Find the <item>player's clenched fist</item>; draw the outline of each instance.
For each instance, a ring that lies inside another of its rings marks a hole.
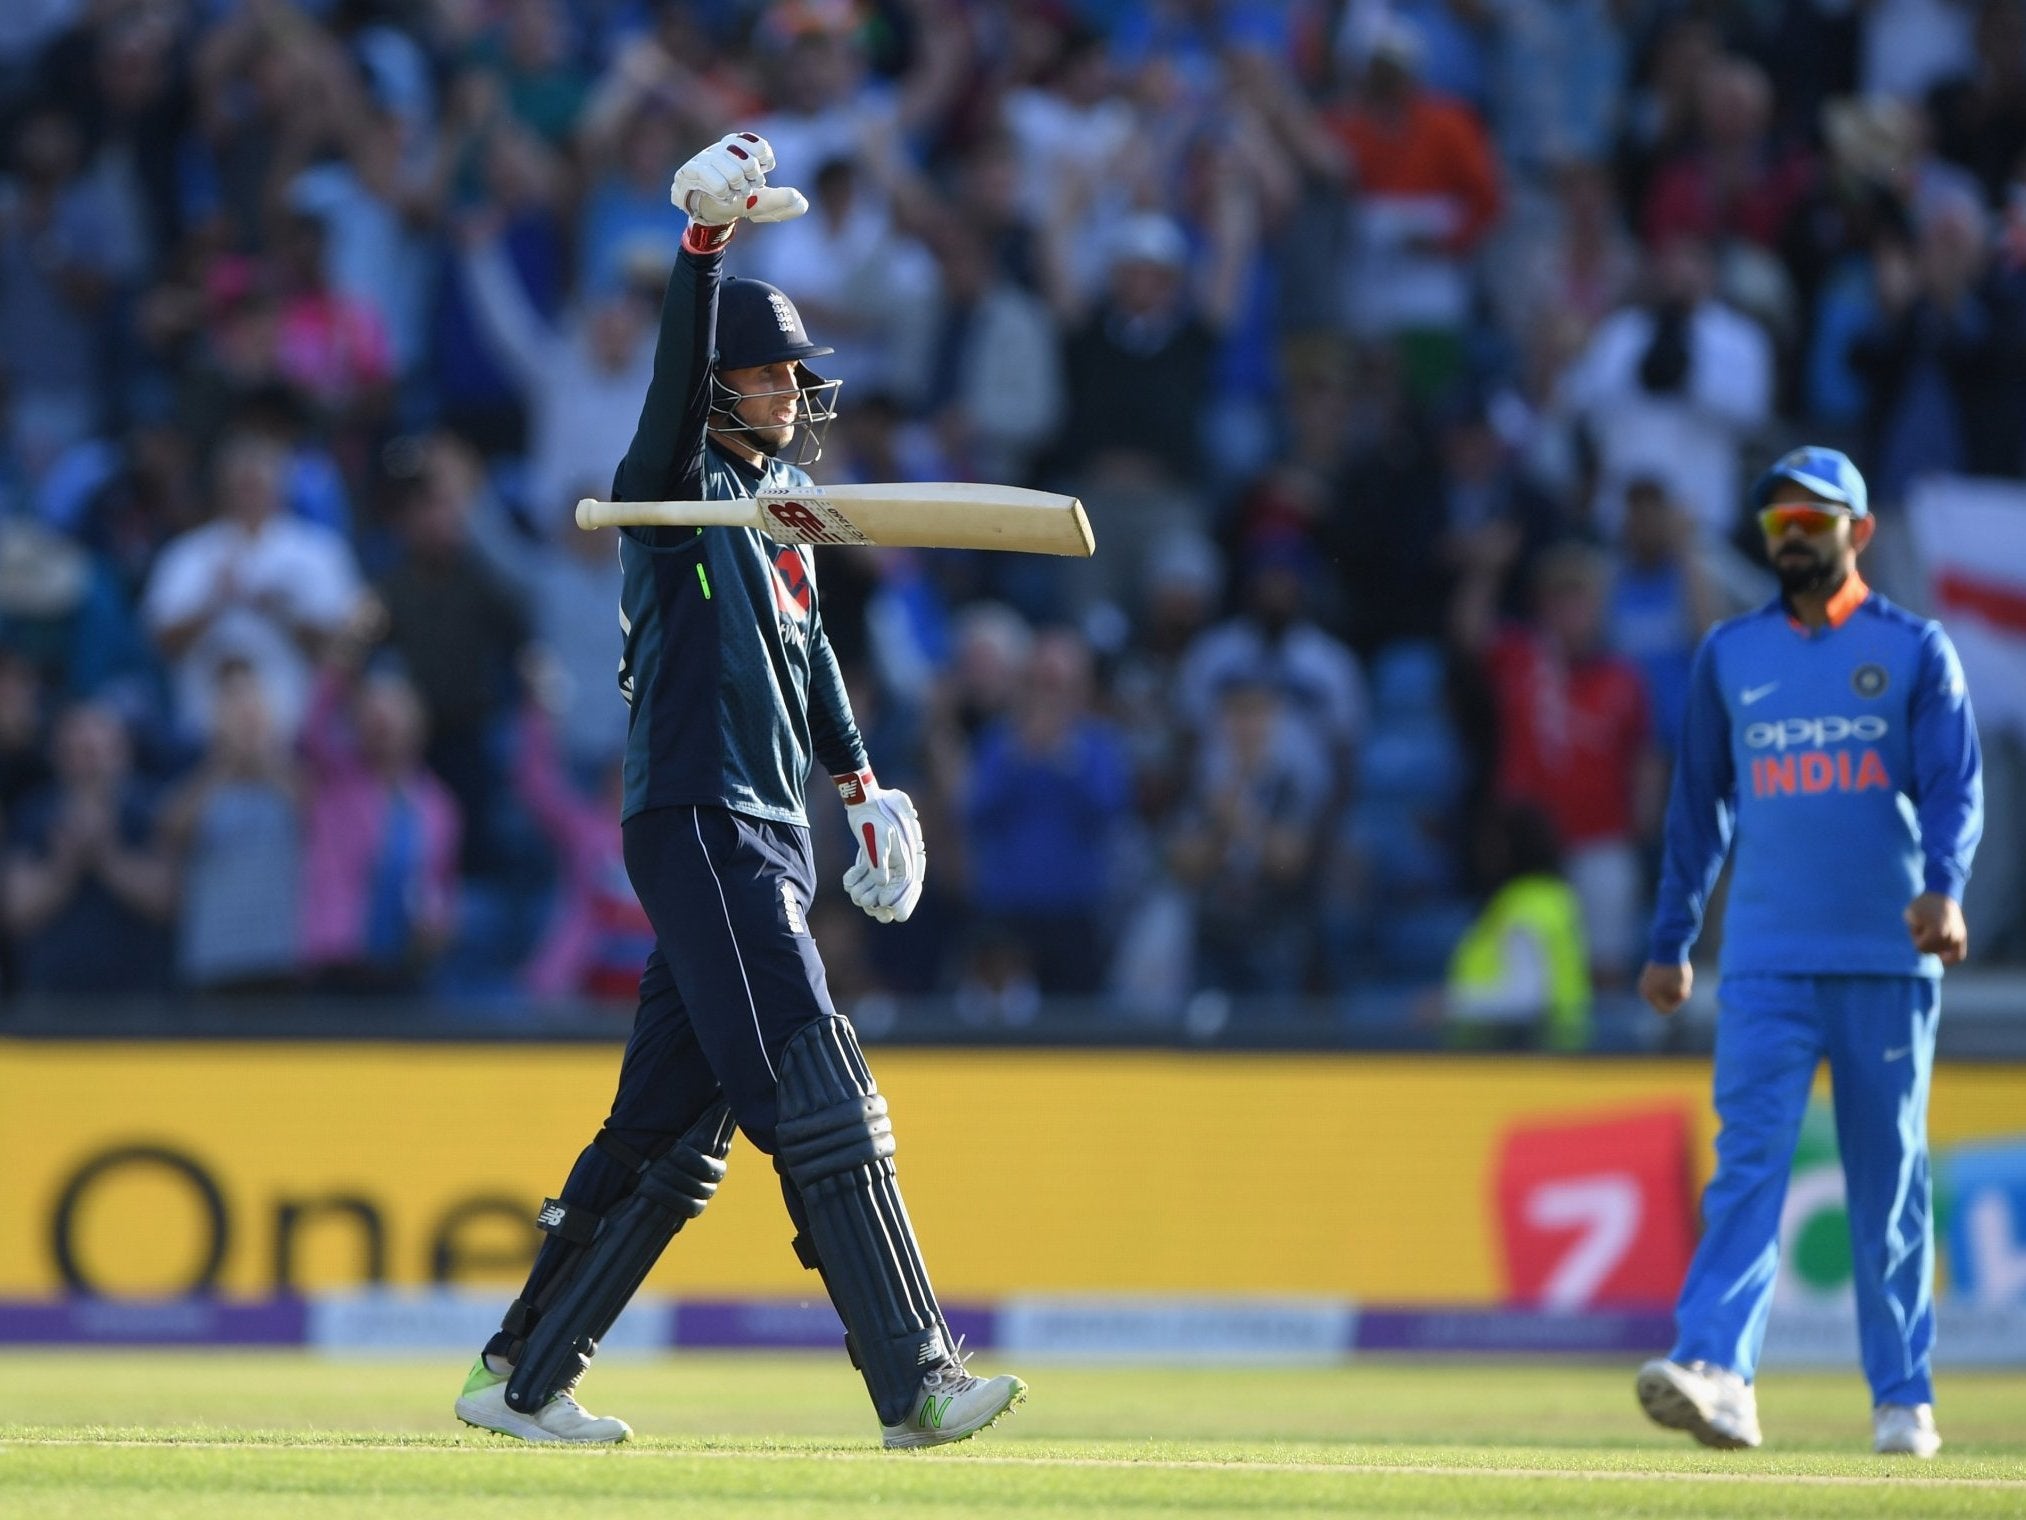
[[[868,771],[835,778],[847,807],[847,817],[858,845],[858,854],[842,883],[854,903],[880,923],[906,921],[921,896],[926,870],[926,852],[916,807],[904,791],[880,788]]]
[[[1661,1015],[1672,1015],[1687,1001],[1693,986],[1693,971],[1689,963],[1669,964],[1649,962],[1642,970],[1638,985],[1639,994]]]
[[[675,175],[671,189],[671,202],[705,227],[723,227],[741,219],[759,222],[779,222],[802,215],[809,207],[804,195],[791,187],[768,187],[765,177],[775,168],[775,156],[768,142],[752,133],[732,133],[690,159]]]

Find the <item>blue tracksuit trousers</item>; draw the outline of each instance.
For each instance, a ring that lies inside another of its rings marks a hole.
[[[1838,1143],[1845,1175],[1862,1364],[1876,1404],[1931,1403],[1934,1235],[1926,1118],[1939,1009],[1939,982],[1929,977],[1733,975],[1722,981],[1713,1091],[1720,1122],[1716,1171],[1703,1197],[1704,1230],[1677,1307],[1676,1361],[1703,1360],[1753,1378],[1773,1295],[1779,1248],[1778,1229],[1796,1144],[1817,1064],[1829,1063]]]

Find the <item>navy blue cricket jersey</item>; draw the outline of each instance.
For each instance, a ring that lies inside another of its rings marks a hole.
[[[622,568],[620,686],[630,708],[622,817],[673,805],[711,804],[759,818],[806,826],[805,785],[813,757],[832,776],[864,771],[867,760],[833,651],[823,630],[811,553],[748,529],[626,528],[619,543]],[[749,497],[762,487],[808,487],[807,472],[773,459],[758,469],[720,449],[706,434],[722,252],[703,254],[680,252],[667,286],[651,382],[634,438],[614,480],[615,501],[725,500]]]

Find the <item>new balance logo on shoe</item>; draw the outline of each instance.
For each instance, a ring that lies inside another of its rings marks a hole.
[[[919,1420],[920,1425],[928,1429],[941,1429],[944,1419],[953,1400],[954,1395],[947,1395],[939,1399],[932,1395],[925,1397]]]

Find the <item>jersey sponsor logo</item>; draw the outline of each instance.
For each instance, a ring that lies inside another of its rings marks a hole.
[[[1777,689],[1780,683],[1775,681],[1758,686],[1744,689],[1740,693],[1740,701],[1742,705],[1749,706],[1753,705]]]
[[[1857,667],[1852,676],[1852,688],[1858,696],[1868,699],[1876,698],[1885,692],[1889,683],[1888,675],[1883,667],[1873,662]]]
[[[1875,789],[1891,791],[1894,787],[1887,769],[1877,750],[1868,748],[1855,756],[1849,747],[1831,751],[1818,748],[1776,755],[1754,756],[1750,767],[1752,795],[1758,798],[1822,794],[1830,792],[1857,793]]]
[[[1744,730],[1744,743],[1748,748],[1786,750],[1806,747],[1820,749],[1832,745],[1853,742],[1872,743],[1884,738],[1889,731],[1888,720],[1874,713],[1853,717],[1833,714],[1815,718],[1791,718],[1754,723]]]

